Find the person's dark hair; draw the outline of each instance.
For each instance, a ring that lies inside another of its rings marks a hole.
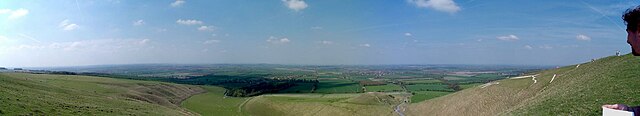
[[[622,16],[623,21],[624,19],[626,26],[627,24],[627,29],[630,31],[637,31],[638,27],[638,23],[640,23],[640,6],[638,6],[631,8],[627,9],[623,15]]]

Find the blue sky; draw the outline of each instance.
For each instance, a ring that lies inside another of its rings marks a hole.
[[[379,1],[359,0],[145,0],[77,0],[54,1],[16,0],[0,0],[0,66],[13,67],[69,66],[111,64],[169,63],[187,64],[236,63],[309,64],[511,64],[538,65],[564,65],[577,63],[614,54],[617,49],[626,54],[630,52],[626,39],[625,27],[620,17],[625,10],[640,3],[635,1],[607,0],[588,1],[576,0],[392,0]]]

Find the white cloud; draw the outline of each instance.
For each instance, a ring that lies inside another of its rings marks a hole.
[[[330,45],[335,43],[331,41],[330,41],[323,40],[323,41],[318,42],[321,44]]]
[[[308,7],[308,6],[304,1],[300,0],[282,0],[283,3],[284,1],[285,6],[286,6],[290,9],[294,10],[295,11],[299,11],[304,9]]]
[[[203,22],[198,20],[188,20],[190,19],[184,20],[180,19],[176,21],[176,23],[184,25],[199,25],[203,24]]]
[[[138,43],[138,44],[143,45],[144,45],[150,42],[152,40],[148,39],[142,39],[144,40],[140,40]]]
[[[21,9],[23,8],[17,10],[5,9],[0,9],[0,14],[9,14],[8,18],[11,19],[15,19],[25,16],[29,13],[29,10],[25,9]]]
[[[404,33],[405,36],[412,36],[412,34],[410,33]]]
[[[287,38],[280,38],[280,39],[276,37],[272,36],[271,36],[265,41],[273,44],[285,44],[290,42],[291,41]]]
[[[534,48],[533,47],[529,45],[526,45],[523,47],[530,50]]]
[[[63,30],[68,31],[74,30],[80,27],[79,26],[79,25],[73,23],[69,23],[71,22],[67,19],[63,20],[59,25],[59,28],[60,26]]]
[[[512,41],[519,40],[519,38],[517,36],[513,35],[508,35],[504,36],[501,36],[497,37],[497,39],[505,41]]]
[[[4,14],[9,13],[13,10],[9,9],[0,9],[0,14]]]
[[[214,26],[201,26],[197,29],[200,31],[214,31]]]
[[[182,0],[177,0],[169,5],[172,7],[178,7],[183,5],[186,1]]]
[[[586,41],[590,41],[591,39],[591,37],[581,34],[577,35],[576,38],[577,40]]]
[[[203,44],[211,44],[218,43],[221,41],[219,40],[211,39],[213,40],[208,40],[203,42]]]
[[[371,45],[367,43],[365,44],[361,44],[358,46],[365,47],[371,47]]]
[[[132,23],[134,24],[132,25],[137,26],[144,25],[145,24],[144,20],[138,20]]]
[[[423,8],[430,8],[439,11],[450,13],[455,13],[461,10],[462,9],[458,6],[456,4],[453,0],[407,0],[407,2],[414,4],[418,7]]]

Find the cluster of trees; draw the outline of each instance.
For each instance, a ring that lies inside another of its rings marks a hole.
[[[197,76],[186,78],[181,79],[177,78],[166,78],[161,80],[165,81],[184,84],[203,85],[214,85],[224,87],[226,90],[225,95],[229,96],[238,97],[245,97],[258,95],[266,93],[271,93],[286,89],[294,86],[301,83],[320,83],[316,80],[306,79],[275,79],[263,78],[267,75],[251,75],[245,76],[223,75],[205,75],[203,76]]]

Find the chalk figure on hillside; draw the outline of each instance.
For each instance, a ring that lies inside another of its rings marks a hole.
[[[535,76],[536,75],[532,76],[532,80],[534,81],[534,84],[538,82],[537,81]]]
[[[627,30],[627,42],[631,47],[633,56],[640,56],[640,29],[638,29],[640,22],[640,6],[636,6],[625,11],[625,12],[622,17],[627,27],[626,32]],[[640,106],[631,107],[624,104],[614,104],[610,105],[604,105],[601,107],[607,108],[633,112],[635,116],[640,116]]]

